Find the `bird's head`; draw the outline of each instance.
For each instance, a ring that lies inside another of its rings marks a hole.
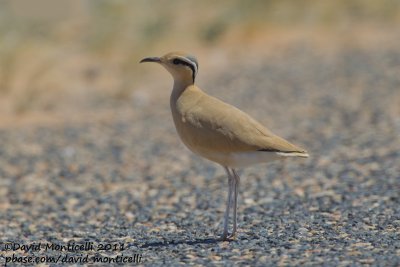
[[[160,64],[167,69],[168,72],[170,72],[176,82],[193,84],[195,80],[197,74],[198,68],[198,64],[197,59],[193,56],[180,52],[172,52],[160,57],[148,57],[141,60],[140,63],[147,62],[155,62]]]

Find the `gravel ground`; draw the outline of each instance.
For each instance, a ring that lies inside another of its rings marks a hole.
[[[289,160],[256,166],[241,171],[242,181],[239,198],[239,232],[236,241],[222,242],[216,238],[222,233],[222,221],[227,191],[227,179],[221,167],[192,155],[178,140],[169,112],[168,85],[160,95],[160,104],[153,107],[152,102],[116,107],[112,119],[45,126],[24,126],[0,130],[0,243],[0,262],[4,264],[9,256],[65,257],[64,261],[99,255],[106,257],[141,255],[141,265],[227,265],[246,264],[254,266],[278,265],[373,266],[400,266],[400,54],[398,50],[359,50],[346,48],[328,55],[306,46],[299,45],[264,60],[254,57],[209,77],[202,76],[201,67],[198,79],[202,88],[251,114],[278,134],[306,148],[312,156],[306,160]],[[73,241],[79,244],[92,241],[95,248],[60,251],[53,247],[45,250],[45,244],[65,245]],[[36,245],[40,243],[41,249],[24,251],[22,245]],[[102,244],[110,244],[112,249],[100,250]],[[17,251],[8,250],[10,243]]]

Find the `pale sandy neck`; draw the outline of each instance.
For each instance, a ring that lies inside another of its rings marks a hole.
[[[171,103],[171,108],[173,104],[176,103],[176,102],[180,96],[186,89],[188,87],[194,83],[188,82],[176,81],[175,79],[174,83],[173,88],[171,95],[170,101]]]

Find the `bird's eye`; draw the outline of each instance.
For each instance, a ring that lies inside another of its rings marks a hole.
[[[178,59],[174,59],[173,62],[173,64],[177,65],[181,63],[182,62]]]

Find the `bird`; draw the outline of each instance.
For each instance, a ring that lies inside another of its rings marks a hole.
[[[199,64],[195,56],[184,52],[171,52],[159,57],[148,57],[141,59],[140,63],[148,62],[157,63],[164,67],[173,76],[173,86],[170,98],[170,106],[174,123],[179,137],[189,150],[202,157],[219,164],[224,168],[228,178],[228,194],[226,207],[224,215],[223,231],[221,239],[227,241],[235,239],[237,231],[237,204],[240,179],[236,169],[260,163],[265,163],[282,158],[291,157],[309,158],[307,151],[274,134],[260,123],[241,110],[219,99],[208,94],[195,85],[195,80],[198,73]],[[233,225],[231,233],[228,232],[229,216],[232,209]]]

